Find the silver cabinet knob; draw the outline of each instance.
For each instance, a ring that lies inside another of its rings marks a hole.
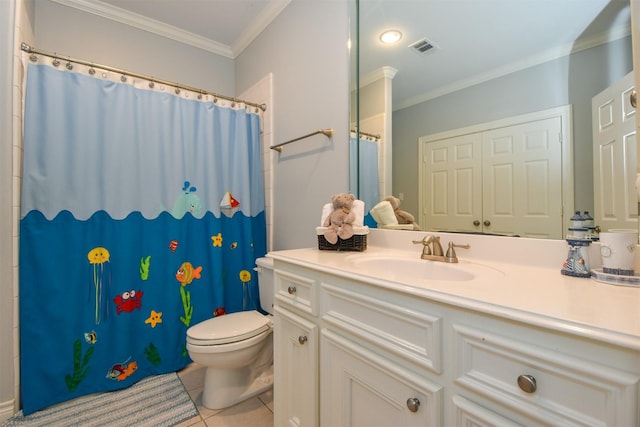
[[[534,393],[537,389],[537,384],[535,378],[531,375],[521,375],[517,378],[517,382],[521,390],[527,393]]]
[[[409,398],[407,401],[407,405],[408,409],[412,412],[417,412],[419,408],[420,404],[420,403],[419,399],[414,397],[415,398]]]
[[[473,223],[473,225],[477,227],[478,226],[480,225],[480,221],[478,220],[474,220]]]
[[[294,286],[289,286],[288,288],[288,292],[289,294],[293,294],[296,293],[296,287]]]
[[[490,227],[491,223],[489,220],[485,220],[483,223],[483,225],[488,227],[489,225]]]
[[[302,345],[306,343],[308,339],[307,340],[307,336],[302,336],[302,335],[298,337],[298,343]]]

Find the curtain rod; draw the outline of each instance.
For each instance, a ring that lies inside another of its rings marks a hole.
[[[376,139],[381,139],[381,137],[378,133],[378,135],[365,132],[361,131],[357,132],[361,135],[365,135],[364,136]],[[356,130],[354,129],[351,130],[352,133],[356,133]]]
[[[21,50],[32,54],[37,54],[76,63],[94,68],[98,68],[104,70],[150,81],[152,82],[171,86],[176,88],[176,95],[182,89],[198,93],[200,99],[202,95],[210,95],[214,97],[214,103],[217,102],[217,98],[225,99],[234,103],[241,103],[256,108],[256,113],[258,108],[265,112],[267,108],[266,104],[258,104],[231,97],[176,83],[133,72],[128,71],[83,60],[59,55],[34,48],[23,42],[21,45]]]

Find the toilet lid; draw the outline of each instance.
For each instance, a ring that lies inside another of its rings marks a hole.
[[[210,345],[230,343],[239,341],[250,338],[257,335],[270,328],[270,319],[256,311],[243,311],[215,317],[199,323],[191,327],[187,331],[187,339],[192,343],[198,345]]]

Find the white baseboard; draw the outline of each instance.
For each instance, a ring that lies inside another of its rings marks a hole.
[[[4,402],[0,402],[0,422],[6,421],[14,415],[14,405],[15,401],[16,400],[12,399]]]

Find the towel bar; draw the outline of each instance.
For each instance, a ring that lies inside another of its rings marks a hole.
[[[287,141],[277,145],[271,146],[270,148],[279,152],[283,151],[282,150],[282,146],[286,145],[293,142],[318,134],[322,134],[328,137],[329,138],[331,138],[333,134],[333,129],[331,128],[327,128],[329,129],[320,129],[316,131],[297,138]]]

